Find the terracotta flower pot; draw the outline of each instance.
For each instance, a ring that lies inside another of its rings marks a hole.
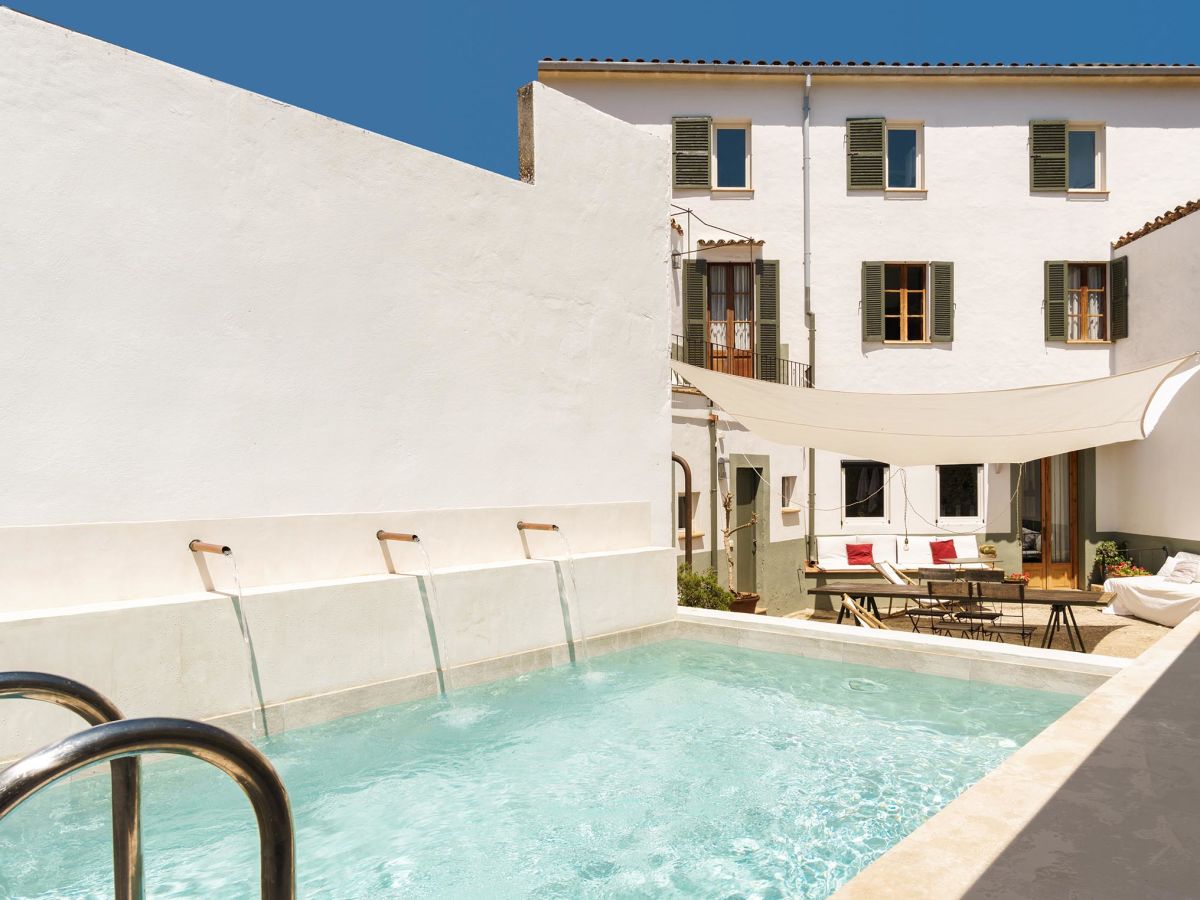
[[[754,614],[760,597],[757,593],[738,592],[731,604],[731,611],[736,612]]]

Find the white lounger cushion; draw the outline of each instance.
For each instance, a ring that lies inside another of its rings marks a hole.
[[[872,565],[850,565],[847,558],[846,545],[870,543],[873,549],[873,557],[875,561],[883,560],[896,562],[896,537],[892,535],[837,535],[837,536],[817,536],[817,564],[821,569],[830,570],[863,571],[868,572],[874,571]]]
[[[1200,584],[1175,584],[1167,581],[1164,577],[1153,575],[1108,579],[1104,584],[1104,590],[1115,593],[1112,609],[1115,614],[1133,616],[1170,627],[1177,625],[1190,614],[1200,608]]]
[[[957,558],[975,558],[979,557],[978,539],[976,535],[957,536],[919,535],[910,535],[907,548],[905,549],[903,535],[898,540],[899,564],[901,568],[929,567],[934,566],[930,544],[932,541],[953,540]],[[983,562],[976,564],[966,564],[968,568],[986,566]]]

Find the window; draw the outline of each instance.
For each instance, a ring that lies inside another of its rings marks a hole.
[[[715,171],[715,187],[719,189],[748,189],[750,185],[750,164],[749,125],[740,125],[717,124],[715,128],[714,155]]]
[[[1100,150],[1099,129],[1094,126],[1069,126],[1068,133],[1067,160],[1068,164],[1068,190],[1096,190],[1100,188]]]
[[[982,490],[983,466],[974,464],[938,466],[938,513],[940,519],[980,519],[980,501]]]
[[[1081,342],[1097,341],[1102,342],[1107,340],[1107,308],[1105,276],[1106,265],[1102,263],[1072,263],[1067,266],[1068,285],[1067,298],[1067,340]]]
[[[909,124],[890,124],[886,125],[886,188],[891,189],[922,189],[922,154],[923,130],[919,125]]]
[[[844,461],[842,467],[844,519],[884,519],[886,515],[886,499],[887,465],[872,461]]]
[[[785,510],[793,508],[793,496],[797,480],[797,476],[791,475],[789,476],[783,476],[781,482],[781,507]]]
[[[922,263],[903,263],[899,264],[885,264],[884,269],[884,340],[892,342],[926,342],[926,265]]]

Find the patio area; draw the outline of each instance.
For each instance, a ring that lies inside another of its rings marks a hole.
[[[1077,607],[1075,611],[1081,633],[1090,652],[1114,657],[1135,658],[1172,630],[1169,628],[1133,618],[1105,614],[1100,609]],[[1035,646],[1040,645],[1050,613],[1049,607],[1027,605],[1025,611],[1026,622],[1038,626],[1032,642]],[[786,614],[784,618],[829,622],[837,621],[837,610],[816,610],[806,609]],[[904,632],[911,631],[909,620],[903,615],[901,602],[893,606],[893,615],[883,620],[889,628]],[[1060,630],[1055,636],[1052,648],[1070,650],[1065,630]],[[886,613],[886,600],[880,610]]]

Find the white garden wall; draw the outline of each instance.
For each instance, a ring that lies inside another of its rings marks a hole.
[[[470,668],[516,653],[562,660],[567,634],[554,562],[567,548],[557,534],[518,534],[517,519],[557,522],[579,556],[578,584],[590,636],[671,619],[675,604],[671,518],[667,310],[661,288],[670,271],[663,142],[539,84],[524,112],[524,161],[533,163],[532,183],[509,180],[0,8],[0,102],[5,139],[0,184],[0,264],[7,352],[0,395],[6,450],[0,486],[0,667],[48,670],[89,682],[132,714],[228,715],[249,706],[239,633],[227,593],[234,589],[229,559],[190,554],[192,537],[230,545],[239,564],[268,703],[307,722],[428,689],[433,657],[412,576],[425,565],[413,545],[380,546],[379,529],[421,533],[444,601],[448,661]],[[5,705],[0,759],[79,724],[51,710],[14,701]]]
[[[1200,542],[1200,485],[1192,475],[1200,445],[1200,385],[1195,378],[1181,390],[1147,440],[1101,448],[1097,452],[1097,530],[1192,542]],[[1200,350],[1200,306],[1197,302],[1196,285],[1200,283],[1200,214],[1194,213],[1115,250],[1113,256],[1126,255],[1129,261],[1130,338],[1114,345],[1114,358],[1116,371],[1128,371]]]

